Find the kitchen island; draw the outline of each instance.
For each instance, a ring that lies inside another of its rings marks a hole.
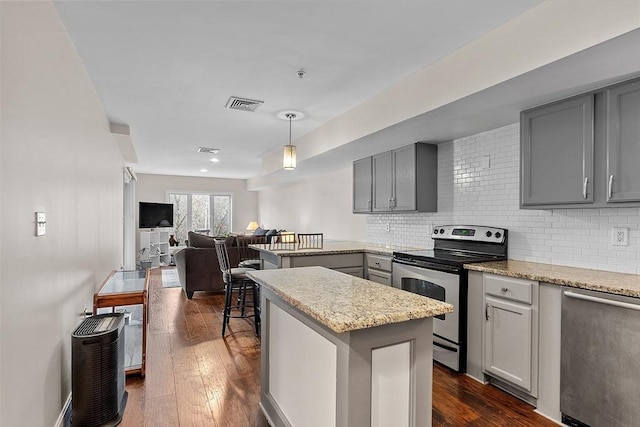
[[[252,271],[247,275],[261,285],[262,328],[261,371],[261,407],[272,426],[338,427],[357,426],[431,426],[432,380],[432,317],[453,311],[451,305],[321,267],[304,267],[287,269]]]

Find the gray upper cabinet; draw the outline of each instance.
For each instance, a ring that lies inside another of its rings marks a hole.
[[[632,82],[611,88],[606,92],[607,104],[606,147],[607,153],[607,187],[606,200],[611,203],[620,202],[640,202],[640,79]]]
[[[521,207],[539,209],[574,208],[597,208],[623,206],[640,206],[640,123],[640,78],[600,89],[586,94],[525,111],[521,113]]]
[[[391,210],[393,182],[393,175],[392,152],[390,151],[384,153],[378,154],[372,157],[373,173],[373,201],[372,212],[385,212]]]
[[[393,187],[392,208],[396,211],[413,211],[417,210],[416,203],[416,157],[417,145],[415,144],[392,151],[393,171],[394,171],[393,182]]]
[[[372,157],[368,157],[363,159],[358,160],[353,163],[353,213],[359,213],[370,212],[372,208]]]
[[[594,112],[594,96],[590,94],[527,111],[521,113],[521,206],[553,205],[571,203],[581,204],[593,202]]]
[[[362,159],[354,162],[354,204],[353,213],[376,212],[432,212],[437,211],[437,145],[422,143],[416,143],[410,145]],[[358,177],[365,174],[366,164],[370,161],[372,179],[370,189],[366,188],[364,179],[360,180]],[[365,194],[369,194],[371,202],[369,209],[365,203]]]

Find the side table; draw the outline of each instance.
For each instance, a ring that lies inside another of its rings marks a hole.
[[[100,314],[108,312],[125,312],[125,374],[139,374],[144,377],[145,373],[146,351],[147,305],[147,295],[149,278],[145,271],[139,270],[131,271],[113,271],[105,281],[98,292],[94,296],[93,314]]]
[[[171,246],[169,247],[170,259],[170,265],[175,265],[175,261],[174,256],[175,252],[176,252],[187,247],[186,245],[181,245],[177,246]]]

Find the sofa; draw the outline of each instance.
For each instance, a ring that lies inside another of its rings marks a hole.
[[[195,291],[224,292],[224,284],[218,261],[214,242],[216,238],[189,231],[188,236],[188,246],[176,252],[174,258],[178,273],[180,283],[188,299],[192,298]],[[248,248],[248,244],[266,243],[265,237],[259,236],[226,236],[226,244],[231,266],[236,267],[241,260],[259,258],[258,251]]]

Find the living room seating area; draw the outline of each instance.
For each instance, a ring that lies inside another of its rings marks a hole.
[[[174,255],[175,262],[180,282],[187,297],[191,299],[195,291],[216,292],[220,293],[224,292],[224,283],[215,248],[215,238],[194,232],[188,232],[188,246],[178,251]],[[237,267],[242,261],[259,258],[258,252],[247,247],[251,244],[267,243],[267,236],[246,236],[238,235],[225,237],[231,267]]]

